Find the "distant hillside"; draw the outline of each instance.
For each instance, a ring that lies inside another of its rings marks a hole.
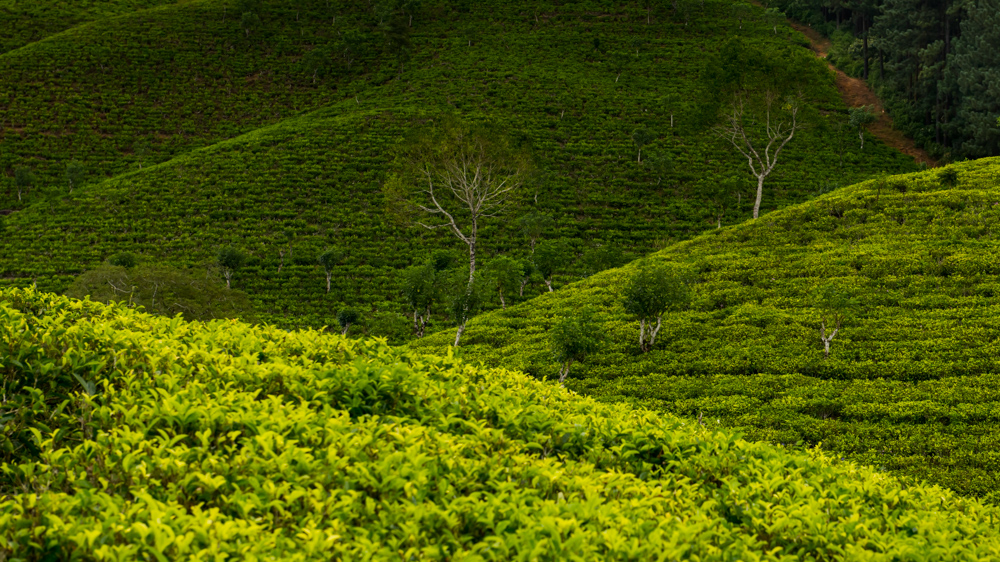
[[[230,4],[205,0],[94,23],[0,57],[9,94],[4,144],[7,202],[16,209],[16,168],[26,166],[36,175],[24,198],[37,203],[7,216],[0,260],[0,282],[63,292],[75,276],[119,252],[132,251],[143,259],[204,272],[218,249],[232,244],[251,253],[251,260],[233,282],[250,296],[263,319],[288,326],[329,324],[340,307],[357,306],[367,314],[401,311],[398,271],[438,248],[457,249],[454,238],[397,221],[382,189],[403,136],[446,112],[506,132],[533,148],[537,171],[508,215],[483,231],[484,262],[499,253],[525,256],[528,246],[514,219],[536,209],[556,219],[544,238],[568,238],[577,256],[596,246],[612,248],[616,256],[639,255],[721,224],[741,221],[751,212],[747,165],[730,146],[694,122],[703,101],[702,71],[728,39],[735,36],[812,65],[820,79],[800,84],[808,103],[802,114],[809,126],[790,144],[767,183],[764,210],[790,204],[876,172],[916,169],[905,157],[871,140],[861,152],[855,132],[840,126],[847,113],[821,63],[813,61],[792,29],[736,17],[730,4],[711,0],[646,9],[610,3],[549,6],[531,2],[427,5],[413,16],[408,60],[387,52],[385,22],[410,20],[406,11],[381,14],[361,4],[268,2],[268,16],[249,35],[227,15]],[[317,257],[328,248],[342,252],[329,295]],[[91,183],[70,193],[65,168],[72,159],[80,161]],[[641,127],[653,133],[640,164],[632,136]],[[556,286],[593,272],[577,265],[559,273]],[[367,45],[348,66],[344,36]],[[27,87],[39,81],[38,59],[64,72],[45,71],[45,88]],[[297,58],[305,51],[325,53],[322,58]],[[535,283],[525,296],[538,295],[545,288]],[[325,103],[326,108],[289,117]]]
[[[4,387],[0,491],[0,556],[9,559],[127,558],[558,560],[572,559],[827,560],[982,560],[1000,556],[995,509],[935,487],[902,485],[889,476],[826,458],[813,458],[632,407],[603,405],[510,371],[471,366],[451,357],[432,357],[310,331],[294,332],[227,321],[191,323],[24,290],[0,289],[0,378]]]
[[[600,351],[572,369],[568,387],[608,402],[618,400],[684,416],[717,419],[750,437],[778,443],[818,445],[859,462],[975,495],[1000,499],[1000,466],[993,451],[1000,442],[1000,365],[998,359],[1000,264],[1000,159],[987,159],[858,185],[675,245],[629,266],[604,273],[513,308],[473,319],[462,338],[463,357],[554,379],[558,369],[549,351],[547,331],[556,319],[589,304],[600,308],[606,338]],[[623,287],[640,264],[651,261],[683,264],[696,274],[690,309],[667,315],[653,351],[642,355],[638,343],[638,323],[623,312]],[[832,342],[830,357],[825,359],[820,334],[822,317],[820,295],[827,286],[858,303]],[[442,350],[455,337],[447,331],[411,344],[419,350]],[[955,187],[946,186],[953,171]]]
[[[85,0],[0,0],[0,54],[17,49],[79,25],[101,19],[125,14],[166,4],[175,4],[179,0],[103,0],[96,2]]]
[[[137,11],[79,26],[0,56],[0,139],[5,147],[0,156],[0,209],[18,209],[71,191],[65,173],[70,162],[78,162],[84,173],[82,181],[91,182],[170,159],[179,154],[242,134],[346,96],[347,92],[335,93],[339,83],[375,71],[384,41],[367,3],[332,3],[325,0],[263,2],[259,0],[202,0]],[[332,49],[321,59],[328,79],[314,82],[312,65],[320,64],[304,54],[319,47]],[[353,53],[347,58],[332,52],[345,28],[351,33]],[[20,188],[15,180],[18,167],[35,176],[30,183]],[[87,11],[81,2],[70,2],[53,9]],[[127,3],[120,2],[96,10],[126,9]]]

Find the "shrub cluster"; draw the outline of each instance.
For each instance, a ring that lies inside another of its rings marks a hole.
[[[738,560],[842,559],[974,560],[1000,556],[1000,538],[992,523],[997,510],[934,487],[909,487],[868,469],[740,440],[734,435],[640,409],[603,405],[510,371],[474,367],[452,357],[433,357],[312,331],[293,332],[230,321],[192,323],[28,290],[0,289],[0,378],[4,393],[0,486],[0,555],[8,559],[180,559],[184,558],[538,560],[593,559]]]

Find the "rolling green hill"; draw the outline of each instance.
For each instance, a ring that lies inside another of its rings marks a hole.
[[[704,93],[702,71],[731,36],[813,66],[818,79],[800,84],[808,103],[802,117],[809,125],[789,146],[767,186],[765,210],[797,202],[849,180],[861,180],[881,171],[915,170],[906,158],[873,141],[859,152],[853,131],[838,127],[847,113],[821,63],[813,61],[792,29],[734,17],[730,3],[709,0],[645,10],[631,4],[592,2],[554,6],[532,3],[429,3],[412,19],[410,57],[402,62],[388,51],[386,22],[409,15],[405,10],[382,14],[363,3],[271,2],[249,34],[228,13],[235,3],[201,0],[94,22],[0,57],[4,190],[11,209],[0,245],[0,282],[63,292],[75,276],[121,251],[137,252],[142,260],[204,271],[218,249],[231,244],[252,254],[234,285],[248,293],[260,318],[288,326],[329,324],[337,309],[349,304],[370,313],[399,311],[399,268],[424,258],[434,248],[457,248],[454,238],[387,219],[395,211],[381,192],[402,137],[440,115],[452,114],[505,131],[533,148],[537,172],[506,219],[487,226],[482,238],[486,260],[499,253],[524,255],[528,247],[512,218],[534,208],[555,217],[557,226],[545,236],[570,238],[577,252],[600,245],[639,255],[713,227],[723,206],[723,224],[741,220],[749,214],[749,174],[730,146],[695,123]],[[330,247],[344,254],[328,295],[317,256]],[[89,184],[70,193],[64,171],[75,158],[89,174]],[[632,135],[640,127],[655,132],[644,162],[638,162]],[[15,171],[31,169],[36,177],[18,204]],[[560,285],[588,272],[570,268],[556,282]],[[347,65],[345,36],[358,59]],[[732,186],[719,202],[719,185]]]
[[[749,438],[788,444],[818,445],[859,462],[995,500],[1000,496],[998,445],[1000,312],[996,299],[1000,293],[998,227],[1000,199],[1000,160],[988,159],[950,166],[945,172],[931,171],[870,181],[672,246],[628,267],[612,270],[510,309],[471,320],[462,341],[463,357],[554,379],[558,369],[548,349],[547,331],[557,319],[592,304],[602,312],[605,338],[600,351],[572,369],[567,386],[604,401],[621,401],[683,416],[703,416],[743,432]],[[687,268],[697,277],[689,309],[667,315],[653,351],[640,353],[637,322],[623,312],[623,286],[643,261],[674,263]],[[819,331],[824,318],[819,294],[828,286],[858,303],[832,342],[830,357],[825,359]],[[448,331],[411,344],[422,351],[441,350],[455,337]],[[951,171],[957,173],[955,187],[944,186]]]
[[[85,23],[129,13],[162,5],[177,3],[177,0],[102,0],[98,2],[89,1],[21,0],[0,0],[0,54],[14,50]]]
[[[74,559],[214,559],[683,560],[981,560],[1000,557],[997,509],[935,487],[909,486],[869,469],[741,440],[732,435],[645,410],[601,404],[511,371],[473,367],[452,357],[434,357],[312,331],[294,332],[224,320],[201,325],[23,289],[0,289],[0,377],[5,395],[0,484],[0,555],[9,560]]]

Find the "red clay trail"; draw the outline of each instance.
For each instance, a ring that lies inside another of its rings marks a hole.
[[[890,116],[885,112],[880,100],[862,79],[850,77],[829,63],[830,68],[836,72],[835,84],[848,107],[872,106],[879,119],[869,127],[868,131],[887,145],[911,157],[918,163],[925,163],[930,167],[937,167],[939,163],[925,151],[917,146],[913,140],[894,128]],[[811,48],[819,58],[825,59],[830,47],[830,41],[809,26],[790,20],[790,25],[809,39]]]

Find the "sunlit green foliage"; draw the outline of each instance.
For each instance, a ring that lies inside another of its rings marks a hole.
[[[0,381],[5,395],[0,482],[0,554],[8,559],[252,559],[637,560],[776,560],[827,559],[983,560],[1000,556],[996,509],[931,486],[904,487],[890,477],[852,464],[743,441],[729,433],[633,407],[603,405],[511,371],[470,366],[452,357],[433,357],[313,331],[294,332],[227,321],[193,323],[23,290],[0,290]]]

